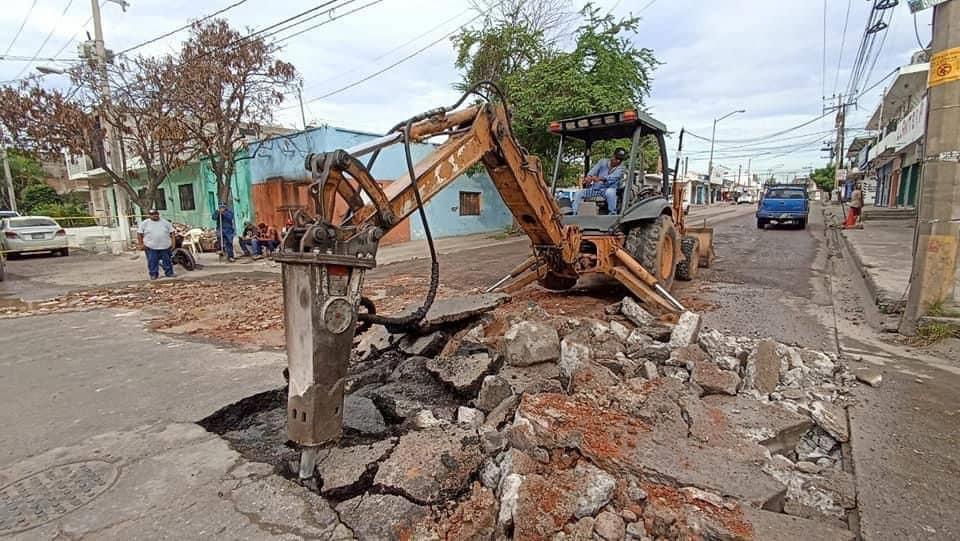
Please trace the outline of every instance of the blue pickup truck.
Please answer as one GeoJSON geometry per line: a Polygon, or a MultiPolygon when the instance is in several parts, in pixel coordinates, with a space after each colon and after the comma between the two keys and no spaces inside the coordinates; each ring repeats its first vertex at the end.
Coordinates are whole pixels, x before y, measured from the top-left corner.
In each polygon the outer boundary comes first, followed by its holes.
{"type": "Polygon", "coordinates": [[[758,229],[764,229],[766,225],[776,222],[780,223],[793,222],[801,228],[805,228],[808,220],[809,204],[807,192],[804,186],[798,185],[775,185],[767,187],[758,205],[756,216],[758,229]]]}

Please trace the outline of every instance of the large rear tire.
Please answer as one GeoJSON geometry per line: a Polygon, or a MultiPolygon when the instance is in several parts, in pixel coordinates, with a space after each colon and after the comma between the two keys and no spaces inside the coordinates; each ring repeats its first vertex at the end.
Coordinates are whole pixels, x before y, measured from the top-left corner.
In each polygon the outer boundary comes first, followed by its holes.
{"type": "Polygon", "coordinates": [[[699,266],[700,257],[699,253],[700,245],[700,241],[698,237],[694,236],[686,236],[681,241],[681,251],[685,259],[677,264],[676,273],[677,280],[686,281],[690,281],[696,279],[699,273],[699,266]]]}
{"type": "Polygon", "coordinates": [[[643,267],[652,274],[665,289],[670,290],[673,284],[679,253],[679,238],[672,218],[668,215],[661,215],[655,221],[638,224],[628,231],[625,243],[625,250],[643,267]]]}
{"type": "Polygon", "coordinates": [[[539,280],[539,284],[546,289],[554,291],[565,291],[570,289],[575,286],[578,280],[576,277],[570,277],[557,274],[549,270],[544,277],[539,280]]]}

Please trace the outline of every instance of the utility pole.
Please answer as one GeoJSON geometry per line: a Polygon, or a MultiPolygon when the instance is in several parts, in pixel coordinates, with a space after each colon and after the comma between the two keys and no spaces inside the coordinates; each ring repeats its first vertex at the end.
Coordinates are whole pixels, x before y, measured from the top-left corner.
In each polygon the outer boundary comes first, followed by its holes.
{"type": "Polygon", "coordinates": [[[9,165],[9,161],[5,143],[0,139],[0,157],[3,161],[3,169],[8,197],[9,208],[13,211],[17,211],[16,199],[12,177],[9,165]]]}
{"type": "Polygon", "coordinates": [[[306,122],[304,104],[302,98],[302,90],[303,84],[301,80],[297,87],[297,94],[301,116],[303,128],[305,131],[307,128],[307,124],[306,122]]]}
{"type": "MultiPolygon", "coordinates": [[[[111,104],[109,83],[107,69],[107,51],[105,47],[103,34],[99,0],[91,0],[92,17],[94,25],[95,51],[99,76],[99,81],[104,102],[104,110],[101,115],[106,116],[111,104]]],[[[128,204],[126,194],[122,189],[118,189],[114,181],[112,190],[114,196],[118,226],[122,243],[126,246],[131,239],[129,228],[129,219],[126,215],[128,204]]],[[[110,122],[105,121],[101,122],[105,132],[110,151],[110,168],[121,177],[125,177],[125,169],[121,158],[120,143],[110,122]]],[[[111,0],[120,5],[125,10],[127,3],[123,0],[111,0]]]]}
{"type": "Polygon", "coordinates": [[[960,227],[960,162],[939,158],[946,153],[955,153],[960,145],[960,80],[948,76],[956,71],[956,66],[942,58],[960,45],[960,2],[950,1],[934,5],[932,53],[930,65],[927,120],[923,148],[924,159],[921,176],[912,278],[909,285],[907,303],[900,329],[904,334],[913,334],[919,320],[928,310],[931,303],[954,300],[960,227]]]}
{"type": "Polygon", "coordinates": [[[745,113],[746,111],[742,109],[731,112],[721,117],[714,119],[713,124],[711,139],[710,156],[708,166],[708,176],[710,180],[712,180],[715,140],[717,123],[735,114],[741,113],[745,113]]]}

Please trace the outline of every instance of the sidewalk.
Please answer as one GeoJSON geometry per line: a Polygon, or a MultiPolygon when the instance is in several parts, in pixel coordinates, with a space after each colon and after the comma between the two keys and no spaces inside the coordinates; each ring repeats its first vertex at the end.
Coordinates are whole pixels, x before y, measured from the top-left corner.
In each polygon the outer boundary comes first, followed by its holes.
{"type": "MultiPolygon", "coordinates": [[[[874,301],[881,312],[887,314],[898,314],[903,311],[906,301],[906,292],[912,267],[913,253],[912,255],[915,221],[899,219],[885,220],[880,219],[864,222],[864,229],[851,229],[841,230],[841,234],[856,266],[863,276],[874,301]]],[[[836,205],[825,205],[822,210],[828,217],[832,216],[838,224],[842,222],[840,206],[836,205]]]]}

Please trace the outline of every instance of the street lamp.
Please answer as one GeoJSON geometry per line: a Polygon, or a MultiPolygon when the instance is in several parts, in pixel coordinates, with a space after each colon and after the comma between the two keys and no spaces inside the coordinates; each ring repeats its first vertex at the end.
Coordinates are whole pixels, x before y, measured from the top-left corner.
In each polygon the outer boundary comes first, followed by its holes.
{"type": "Polygon", "coordinates": [[[45,75],[57,74],[61,75],[67,72],[63,69],[49,66],[39,65],[41,66],[36,66],[36,70],[41,73],[45,75]]]}
{"type": "Polygon", "coordinates": [[[747,112],[743,109],[739,109],[731,112],[721,117],[714,119],[711,140],[710,155],[708,167],[708,174],[711,180],[712,179],[713,171],[713,162],[716,130],[716,127],[718,122],[736,114],[747,112]]]}

